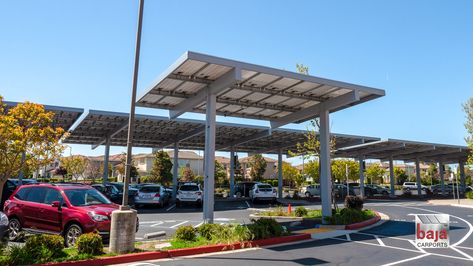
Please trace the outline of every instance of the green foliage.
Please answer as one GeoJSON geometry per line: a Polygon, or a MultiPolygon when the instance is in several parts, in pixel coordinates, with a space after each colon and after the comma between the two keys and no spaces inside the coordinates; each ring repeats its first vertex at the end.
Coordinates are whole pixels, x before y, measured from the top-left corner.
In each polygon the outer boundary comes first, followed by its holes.
{"type": "Polygon", "coordinates": [[[197,228],[199,235],[209,240],[211,240],[213,235],[215,234],[215,232],[222,230],[223,225],[217,224],[210,224],[206,223],[201,225],[197,228]]]}
{"type": "Polygon", "coordinates": [[[193,226],[189,225],[185,226],[181,226],[176,230],[175,237],[177,240],[188,241],[195,241],[197,236],[197,231],[193,226]]]}
{"type": "Polygon", "coordinates": [[[469,191],[465,193],[465,197],[468,199],[473,199],[473,191],[469,191]]]}
{"type": "Polygon", "coordinates": [[[348,178],[351,180],[358,180],[359,178],[359,163],[355,161],[351,160],[341,159],[337,159],[339,160],[332,160],[331,163],[332,178],[337,179],[341,182],[345,182],[346,178],[346,168],[348,164],[348,178]]]}
{"type": "Polygon", "coordinates": [[[298,73],[308,75],[309,73],[309,67],[304,65],[305,64],[296,64],[296,68],[298,73]]]}
{"type": "Polygon", "coordinates": [[[313,161],[309,161],[306,165],[305,163],[304,171],[307,175],[311,177],[315,183],[319,183],[320,181],[319,162],[316,160],[311,160],[313,161]]]}
{"type": "Polygon", "coordinates": [[[180,181],[185,182],[190,182],[194,181],[195,177],[195,176],[191,168],[187,166],[185,167],[180,168],[180,181]]]}
{"type": "Polygon", "coordinates": [[[345,207],[349,209],[363,210],[363,200],[361,197],[357,196],[346,196],[345,201],[345,207]]]}
{"type": "Polygon", "coordinates": [[[156,181],[155,177],[151,176],[140,176],[139,181],[140,179],[140,183],[154,183],[156,181]]]}
{"type": "Polygon", "coordinates": [[[99,255],[103,253],[103,245],[102,238],[99,234],[95,233],[86,233],[78,237],[76,244],[78,252],[78,254],[95,255],[99,255]]]}
{"type": "Polygon", "coordinates": [[[302,206],[300,206],[296,208],[295,211],[295,215],[298,217],[303,217],[307,215],[308,214],[308,210],[304,207],[302,206]]]}
{"type": "Polygon", "coordinates": [[[405,171],[405,170],[398,167],[394,167],[394,173],[396,178],[397,176],[397,184],[401,185],[408,180],[408,176],[405,171]]]}
{"type": "Polygon", "coordinates": [[[220,186],[225,185],[226,181],[228,182],[227,176],[227,172],[224,165],[220,163],[217,161],[215,161],[215,170],[214,172],[216,184],[220,186]]]}
{"type": "Polygon", "coordinates": [[[284,231],[283,227],[275,220],[271,218],[261,218],[257,220],[252,220],[252,224],[246,225],[253,236],[253,239],[263,239],[271,237],[275,237],[283,235],[284,231]]]}
{"type": "Polygon", "coordinates": [[[332,216],[330,217],[325,217],[325,220],[329,222],[330,224],[339,225],[345,225],[364,221],[374,217],[375,215],[374,211],[368,210],[361,210],[350,208],[345,208],[341,209],[333,210],[332,216]]]}
{"type": "Polygon", "coordinates": [[[366,169],[366,176],[368,180],[368,183],[372,183],[372,182],[380,184],[381,183],[383,183],[383,177],[385,173],[385,169],[384,169],[377,163],[372,163],[374,164],[370,164],[366,169]]]}
{"type": "Polygon", "coordinates": [[[261,181],[266,170],[267,164],[265,160],[261,154],[255,154],[249,158],[249,164],[251,168],[250,173],[250,175],[254,181],[261,181]]]}
{"type": "Polygon", "coordinates": [[[465,140],[467,143],[472,153],[470,155],[468,160],[469,164],[473,164],[473,97],[463,104],[463,109],[465,113],[466,117],[466,121],[464,125],[466,129],[468,134],[465,138],[465,140]]]}
{"type": "Polygon", "coordinates": [[[25,265],[41,263],[45,263],[64,256],[66,254],[63,252],[64,244],[64,240],[61,236],[55,235],[34,235],[27,239],[24,246],[14,245],[9,246],[6,253],[7,253],[2,265],[25,265]]]}
{"type": "Polygon", "coordinates": [[[156,180],[152,183],[159,183],[163,184],[168,185],[172,182],[172,173],[171,173],[173,165],[171,161],[170,157],[168,153],[162,150],[159,151],[154,153],[154,156],[152,169],[150,175],[151,176],[156,180]]]}

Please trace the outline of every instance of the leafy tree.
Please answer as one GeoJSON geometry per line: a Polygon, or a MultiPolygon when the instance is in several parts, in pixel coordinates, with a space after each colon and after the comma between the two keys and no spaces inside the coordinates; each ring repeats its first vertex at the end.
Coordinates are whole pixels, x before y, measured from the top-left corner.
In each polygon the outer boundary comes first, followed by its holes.
{"type": "Polygon", "coordinates": [[[317,160],[313,160],[311,161],[310,161],[306,164],[305,165],[304,170],[307,175],[312,178],[315,183],[319,183],[320,182],[320,178],[319,163],[317,160]]]}
{"type": "Polygon", "coordinates": [[[65,177],[66,177],[68,173],[67,174],[67,169],[61,166],[57,167],[54,171],[54,174],[57,175],[61,175],[63,178],[63,182],[65,182],[65,177]]]}
{"type": "Polygon", "coordinates": [[[150,175],[152,179],[154,182],[163,184],[168,185],[172,182],[173,175],[172,174],[172,170],[173,164],[170,158],[168,153],[162,150],[159,151],[154,153],[153,166],[150,175]]]}
{"type": "MultiPolygon", "coordinates": [[[[62,128],[53,126],[54,113],[45,111],[44,106],[28,102],[18,105],[7,110],[3,103],[3,97],[0,96],[0,187],[15,173],[19,172],[23,168],[27,166],[31,169],[38,169],[40,165],[45,165],[53,162],[63,152],[64,146],[59,142],[65,132],[62,128]],[[25,154],[25,160],[21,160],[22,154],[25,154]]],[[[0,198],[2,193],[0,189],[0,198]]]]}
{"type": "Polygon", "coordinates": [[[227,170],[226,172],[225,166],[217,161],[215,161],[215,168],[214,175],[216,182],[219,186],[226,185],[224,184],[228,183],[227,174],[227,170]]]}
{"type": "MultiPolygon", "coordinates": [[[[124,152],[121,157],[120,159],[120,163],[116,165],[116,172],[122,176],[123,177],[125,177],[125,173],[126,169],[125,164],[126,166],[126,153],[124,152]]],[[[139,175],[137,168],[136,168],[134,160],[132,160],[130,171],[130,178],[136,179],[139,175]]]]}
{"type": "Polygon", "coordinates": [[[464,125],[468,133],[468,135],[464,138],[467,143],[471,151],[471,153],[469,157],[469,164],[473,164],[473,97],[463,104],[463,108],[466,116],[466,121],[464,125]]]}
{"type": "Polygon", "coordinates": [[[87,158],[82,156],[78,156],[72,155],[73,156],[65,157],[61,158],[61,165],[66,169],[68,174],[77,182],[79,178],[84,176],[86,169],[88,166],[89,162],[87,158]]]}
{"type": "Polygon", "coordinates": [[[297,72],[303,74],[308,75],[309,73],[309,67],[306,66],[302,64],[296,64],[296,66],[297,72]]]}
{"type": "Polygon", "coordinates": [[[92,182],[95,183],[95,180],[103,176],[103,163],[98,161],[93,160],[89,160],[89,162],[85,170],[85,176],[88,178],[92,179],[92,182]]]}
{"type": "Polygon", "coordinates": [[[255,181],[262,181],[263,177],[264,174],[266,170],[267,164],[265,160],[261,154],[255,154],[249,158],[249,164],[251,168],[250,173],[251,178],[255,181]]]}
{"type": "Polygon", "coordinates": [[[189,166],[187,166],[182,168],[181,169],[181,176],[180,180],[184,182],[190,182],[194,181],[195,177],[195,176],[192,170],[189,166]]]}
{"type": "Polygon", "coordinates": [[[341,182],[345,182],[346,180],[346,167],[348,164],[348,178],[351,180],[358,180],[359,178],[359,163],[355,161],[351,160],[332,160],[331,164],[332,176],[333,179],[337,179],[341,182]]]}
{"type": "Polygon", "coordinates": [[[382,168],[379,164],[375,163],[373,163],[368,166],[365,171],[368,183],[370,183],[374,182],[379,184],[383,183],[383,177],[385,173],[385,169],[382,168]]]}
{"type": "MultiPolygon", "coordinates": [[[[300,179],[298,179],[298,178],[300,174],[298,170],[289,163],[285,162],[283,162],[282,167],[282,172],[283,180],[287,180],[291,182],[296,184],[296,186],[302,185],[303,181],[302,179],[302,183],[300,179]]],[[[279,176],[279,171],[276,172],[277,176],[279,176]]]]}
{"type": "Polygon", "coordinates": [[[407,181],[408,177],[404,169],[398,167],[394,167],[394,173],[396,178],[397,176],[397,183],[398,185],[402,185],[403,183],[407,181]]]}
{"type": "Polygon", "coordinates": [[[234,175],[235,181],[243,181],[245,176],[244,173],[242,166],[239,161],[237,157],[236,158],[234,166],[235,167],[234,171],[234,175]]]}

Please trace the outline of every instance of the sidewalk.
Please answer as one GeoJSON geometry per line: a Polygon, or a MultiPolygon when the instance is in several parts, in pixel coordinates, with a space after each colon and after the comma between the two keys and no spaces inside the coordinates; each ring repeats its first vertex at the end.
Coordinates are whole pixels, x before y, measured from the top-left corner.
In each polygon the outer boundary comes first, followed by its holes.
{"type": "Polygon", "coordinates": [[[469,208],[473,208],[473,199],[459,199],[461,200],[453,199],[438,199],[434,200],[429,200],[428,203],[435,205],[447,205],[451,206],[469,208]]]}

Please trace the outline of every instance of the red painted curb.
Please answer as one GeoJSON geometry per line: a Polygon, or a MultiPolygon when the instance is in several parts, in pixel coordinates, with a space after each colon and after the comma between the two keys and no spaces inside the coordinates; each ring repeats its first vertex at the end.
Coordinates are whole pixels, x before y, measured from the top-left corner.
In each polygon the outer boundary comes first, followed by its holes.
{"type": "Polygon", "coordinates": [[[310,239],[312,235],[308,234],[296,234],[298,235],[285,236],[259,240],[256,240],[243,243],[226,244],[222,244],[199,247],[191,248],[178,249],[166,251],[147,252],[126,254],[124,255],[119,255],[111,257],[104,257],[85,260],[41,264],[43,265],[66,266],[97,266],[114,264],[127,263],[139,261],[152,260],[175,257],[181,256],[185,256],[208,253],[231,250],[241,249],[247,247],[272,245],[298,241],[310,239]]]}
{"type": "Polygon", "coordinates": [[[348,230],[354,230],[358,229],[374,224],[380,220],[381,218],[379,214],[379,213],[376,212],[376,216],[372,218],[362,222],[350,224],[345,226],[345,229],[348,230]]]}

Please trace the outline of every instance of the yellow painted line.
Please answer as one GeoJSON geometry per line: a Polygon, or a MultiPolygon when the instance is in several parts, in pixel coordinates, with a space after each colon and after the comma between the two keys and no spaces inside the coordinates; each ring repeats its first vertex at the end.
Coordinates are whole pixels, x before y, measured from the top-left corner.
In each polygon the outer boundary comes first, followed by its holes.
{"type": "Polygon", "coordinates": [[[294,233],[307,233],[312,234],[321,233],[333,231],[336,229],[328,228],[312,228],[314,229],[309,229],[297,231],[294,233]]]}

